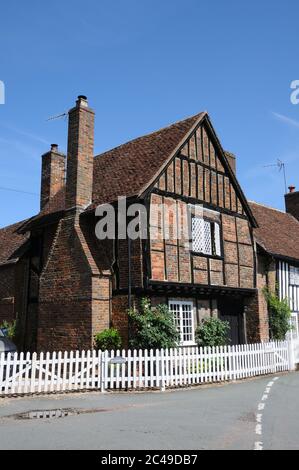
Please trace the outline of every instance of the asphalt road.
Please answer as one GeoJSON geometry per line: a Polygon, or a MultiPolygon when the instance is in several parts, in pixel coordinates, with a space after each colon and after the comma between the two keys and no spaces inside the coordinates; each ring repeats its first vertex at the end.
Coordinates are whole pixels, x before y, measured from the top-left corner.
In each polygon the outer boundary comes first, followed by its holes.
{"type": "Polygon", "coordinates": [[[207,386],[184,390],[144,393],[91,393],[22,398],[10,398],[0,399],[0,449],[94,449],[98,450],[129,449],[193,449],[197,450],[208,449],[299,449],[299,372],[287,374],[271,376],[217,386],[207,386]],[[35,410],[51,410],[71,407],[75,414],[63,418],[19,419],[15,415],[35,410]]]}

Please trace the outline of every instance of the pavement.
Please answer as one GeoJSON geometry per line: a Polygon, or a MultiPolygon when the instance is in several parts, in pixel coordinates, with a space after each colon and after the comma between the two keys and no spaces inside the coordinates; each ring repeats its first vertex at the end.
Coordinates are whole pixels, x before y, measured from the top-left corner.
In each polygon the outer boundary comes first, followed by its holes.
{"type": "Polygon", "coordinates": [[[137,449],[148,450],[162,449],[169,450],[182,450],[186,449],[201,450],[227,449],[242,450],[277,450],[299,449],[299,372],[280,374],[233,383],[159,392],[138,392],[104,393],[96,392],[0,399],[0,449],[54,449],[133,450],[137,449]],[[70,415],[64,417],[42,418],[27,417],[29,412],[44,411],[43,415],[47,417],[49,410],[66,409],[70,415]]]}

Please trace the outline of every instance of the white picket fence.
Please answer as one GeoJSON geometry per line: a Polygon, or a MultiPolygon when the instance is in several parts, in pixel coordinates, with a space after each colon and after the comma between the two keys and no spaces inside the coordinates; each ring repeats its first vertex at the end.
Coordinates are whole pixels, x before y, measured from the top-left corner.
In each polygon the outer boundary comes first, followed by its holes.
{"type": "Polygon", "coordinates": [[[293,352],[293,357],[294,365],[299,364],[299,337],[292,337],[291,340],[291,348],[293,352]]]}
{"type": "Polygon", "coordinates": [[[198,384],[236,380],[244,378],[290,370],[292,367],[290,341],[210,348],[187,347],[174,349],[126,351],[85,351],[31,354],[18,353],[5,355],[0,353],[0,395],[12,395],[74,391],[79,391],[91,389],[103,391],[117,389],[145,389],[187,386],[198,384]]]}

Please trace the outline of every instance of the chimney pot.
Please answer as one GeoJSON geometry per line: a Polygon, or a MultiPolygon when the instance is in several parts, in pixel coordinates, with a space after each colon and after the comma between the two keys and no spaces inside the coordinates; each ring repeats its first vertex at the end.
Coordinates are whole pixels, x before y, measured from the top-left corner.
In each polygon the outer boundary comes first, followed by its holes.
{"type": "Polygon", "coordinates": [[[288,187],[289,191],[289,193],[291,193],[295,192],[295,188],[296,189],[294,185],[292,185],[288,187]]]}
{"type": "Polygon", "coordinates": [[[51,150],[53,151],[57,151],[58,149],[58,144],[51,144],[51,150]]]}
{"type": "Polygon", "coordinates": [[[88,103],[87,98],[85,95],[79,95],[77,100],[76,103],[77,107],[88,107],[88,103]]]}

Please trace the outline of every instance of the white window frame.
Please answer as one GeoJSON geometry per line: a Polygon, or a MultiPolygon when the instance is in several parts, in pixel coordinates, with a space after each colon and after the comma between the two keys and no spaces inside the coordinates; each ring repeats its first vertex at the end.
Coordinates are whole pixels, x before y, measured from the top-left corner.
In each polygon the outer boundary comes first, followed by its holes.
{"type": "Polygon", "coordinates": [[[221,226],[219,222],[217,221],[210,220],[204,217],[192,216],[192,252],[208,256],[222,257],[221,226]],[[198,229],[201,230],[204,234],[208,232],[205,229],[205,224],[209,224],[209,228],[210,238],[209,242],[210,246],[210,252],[204,249],[206,244],[204,240],[201,240],[201,248],[196,250],[195,244],[196,246],[193,227],[194,223],[193,221],[197,221],[197,225],[202,225],[202,227],[198,229]],[[214,225],[214,229],[212,231],[212,225],[214,225]],[[213,253],[213,247],[215,251],[213,253]]]}
{"type": "Polygon", "coordinates": [[[215,251],[215,255],[221,257],[222,255],[222,241],[221,237],[222,235],[221,226],[219,222],[214,222],[214,237],[215,251]]]}
{"type": "Polygon", "coordinates": [[[293,328],[290,333],[292,336],[292,337],[296,338],[299,337],[299,314],[294,312],[292,312],[290,321],[291,325],[293,328]]]}
{"type": "Polygon", "coordinates": [[[298,287],[299,285],[299,268],[295,266],[290,265],[289,272],[290,280],[289,284],[292,286],[298,287]]]}
{"type": "Polygon", "coordinates": [[[194,303],[193,301],[170,299],[168,303],[168,307],[172,313],[172,310],[171,305],[174,304],[179,306],[180,328],[178,328],[180,335],[180,345],[183,346],[193,346],[196,344],[195,341],[195,337],[194,320],[195,310],[194,303]],[[183,307],[184,305],[191,306],[191,325],[192,339],[187,341],[183,340],[184,336],[183,325],[183,307]]]}

